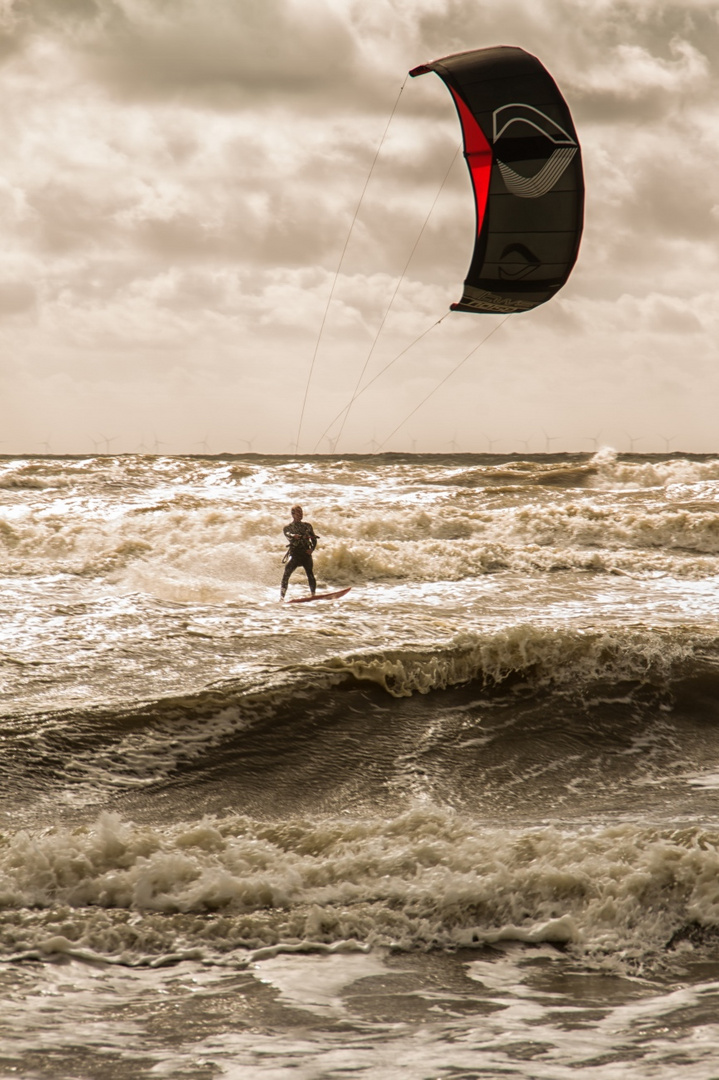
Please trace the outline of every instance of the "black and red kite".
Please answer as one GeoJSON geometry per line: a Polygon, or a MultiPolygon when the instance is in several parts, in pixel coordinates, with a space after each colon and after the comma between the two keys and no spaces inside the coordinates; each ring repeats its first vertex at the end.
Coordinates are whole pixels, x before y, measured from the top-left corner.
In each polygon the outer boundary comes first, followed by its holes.
{"type": "Polygon", "coordinates": [[[528,311],[552,298],[566,282],[577,258],[583,225],[584,187],[580,148],[569,109],[552,77],[537,58],[520,48],[500,46],[455,54],[412,69],[411,77],[434,71],[441,77],[453,96],[462,127],[465,155],[472,179],[477,215],[475,247],[460,303],[450,305],[453,311],[508,313],[528,311]]]}

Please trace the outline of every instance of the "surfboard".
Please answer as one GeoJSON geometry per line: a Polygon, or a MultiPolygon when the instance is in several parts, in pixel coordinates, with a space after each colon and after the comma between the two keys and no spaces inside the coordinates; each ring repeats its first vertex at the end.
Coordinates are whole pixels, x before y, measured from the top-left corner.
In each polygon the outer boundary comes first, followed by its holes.
{"type": "Polygon", "coordinates": [[[317,594],[295,598],[287,601],[287,603],[301,603],[319,600],[330,600],[339,598],[345,595],[349,592],[351,587],[347,587],[347,588],[329,593],[317,594]]]}

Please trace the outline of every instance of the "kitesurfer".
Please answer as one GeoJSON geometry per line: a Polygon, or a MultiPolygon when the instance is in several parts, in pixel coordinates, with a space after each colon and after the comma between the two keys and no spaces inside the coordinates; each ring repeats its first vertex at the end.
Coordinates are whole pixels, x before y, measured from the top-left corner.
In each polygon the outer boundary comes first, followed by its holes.
{"type": "Polygon", "coordinates": [[[282,529],[288,541],[288,548],[283,560],[286,564],[281,583],[281,600],[285,596],[290,576],[299,567],[303,567],[306,572],[311,594],[315,596],[316,588],[316,581],[313,569],[313,561],[312,554],[317,545],[318,537],[315,533],[311,523],[303,521],[303,508],[299,505],[294,505],[291,509],[292,521],[282,529]]]}

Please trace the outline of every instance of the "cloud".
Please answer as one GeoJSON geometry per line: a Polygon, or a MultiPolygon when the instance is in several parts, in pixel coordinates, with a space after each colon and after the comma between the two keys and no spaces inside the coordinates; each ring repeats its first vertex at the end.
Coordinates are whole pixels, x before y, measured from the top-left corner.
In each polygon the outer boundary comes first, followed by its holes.
{"type": "Polygon", "coordinates": [[[239,108],[260,100],[278,100],[289,94],[310,97],[331,83],[337,91],[356,74],[358,50],[346,17],[323,0],[245,0],[213,0],[211,6],[199,0],[34,0],[20,0],[11,10],[15,18],[7,17],[18,47],[46,34],[74,56],[86,75],[122,101],[160,99],[198,103],[207,108],[239,108]]]}
{"type": "Polygon", "coordinates": [[[673,38],[669,44],[670,59],[654,55],[644,46],[619,43],[601,61],[573,78],[568,88],[576,100],[577,116],[608,122],[622,130],[633,124],[645,124],[681,114],[690,102],[700,108],[714,95],[716,84],[707,55],[689,41],[673,38]]]}
{"type": "Polygon", "coordinates": [[[37,300],[35,288],[29,283],[25,281],[0,281],[0,319],[7,315],[14,315],[34,309],[37,300]]]}
{"type": "MultiPolygon", "coordinates": [[[[264,448],[286,447],[331,292],[308,408],[308,432],[319,431],[345,402],[372,347],[368,378],[408,346],[459,297],[474,238],[474,209],[454,106],[441,80],[431,76],[402,84],[409,67],[452,51],[500,43],[519,44],[544,60],[570,103],[580,133],[587,181],[586,226],[577,268],[559,298],[530,316],[513,318],[438,395],[421,430],[462,421],[469,429],[486,389],[497,423],[513,431],[517,370],[555,431],[623,389],[623,410],[651,411],[653,398],[638,388],[653,364],[667,387],[672,373],[688,387],[684,400],[712,392],[716,329],[713,309],[719,284],[715,179],[719,161],[716,101],[719,45],[715,4],[688,0],[366,0],[0,0],[2,179],[0,183],[0,305],[5,351],[18,359],[3,407],[24,418],[35,442],[49,437],[62,450],[63,418],[95,411],[94,426],[152,428],[145,402],[163,402],[159,438],[204,438],[191,430],[191,394],[227,441],[239,422],[262,420],[264,448]],[[29,386],[51,379],[58,409],[34,418],[29,386]],[[378,146],[394,106],[396,110],[376,162],[378,146]]],[[[452,315],[394,365],[364,397],[347,435],[365,443],[367,426],[393,426],[393,397],[415,404],[493,326],[491,318],[452,315]]],[[[519,411],[531,417],[529,397],[519,411]]]]}

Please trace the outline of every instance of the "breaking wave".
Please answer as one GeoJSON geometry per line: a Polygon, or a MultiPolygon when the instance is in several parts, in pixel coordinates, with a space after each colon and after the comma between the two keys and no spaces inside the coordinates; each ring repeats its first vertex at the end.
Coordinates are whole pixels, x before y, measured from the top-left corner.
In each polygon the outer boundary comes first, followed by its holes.
{"type": "Polygon", "coordinates": [[[0,947],[8,959],[46,959],[56,956],[155,965],[189,957],[243,964],[271,951],[382,946],[406,949],[476,947],[501,941],[549,942],[606,971],[653,967],[686,943],[715,939],[719,926],[716,880],[719,876],[719,834],[707,828],[651,828],[627,823],[567,830],[551,826],[519,829],[486,827],[470,816],[428,806],[385,820],[328,819],[263,822],[240,816],[213,818],[161,830],[126,822],[108,813],[79,829],[53,828],[35,834],[6,832],[0,852],[0,947]]]}
{"type": "MultiPolygon", "coordinates": [[[[665,768],[687,768],[692,751],[689,743],[678,753],[671,717],[673,709],[685,723],[681,703],[690,701],[695,723],[715,723],[711,702],[719,695],[719,646],[712,635],[692,630],[648,632],[640,628],[609,631],[558,630],[522,625],[483,635],[464,633],[442,647],[427,644],[335,655],[310,664],[258,670],[251,677],[229,679],[199,692],[86,710],[76,708],[22,717],[7,725],[0,774],[15,799],[33,800],[63,789],[77,805],[92,803],[105,791],[137,792],[168,785],[187,790],[189,784],[242,777],[242,793],[233,797],[249,807],[306,798],[320,806],[337,800],[339,789],[376,757],[375,780],[385,793],[411,797],[417,767],[406,763],[415,756],[434,755],[446,798],[467,802],[495,792],[495,774],[508,763],[526,780],[543,757],[576,775],[574,783],[583,789],[605,749],[634,740],[662,740],[665,768]],[[473,756],[460,748],[491,745],[493,750],[473,756]],[[535,760],[520,761],[532,737],[535,760]],[[411,784],[401,772],[414,772],[411,784]],[[305,773],[313,779],[301,788],[305,773]]],[[[653,768],[656,762],[645,744],[644,763],[653,768]]],[[[362,798],[359,786],[350,799],[362,798]]]]}

